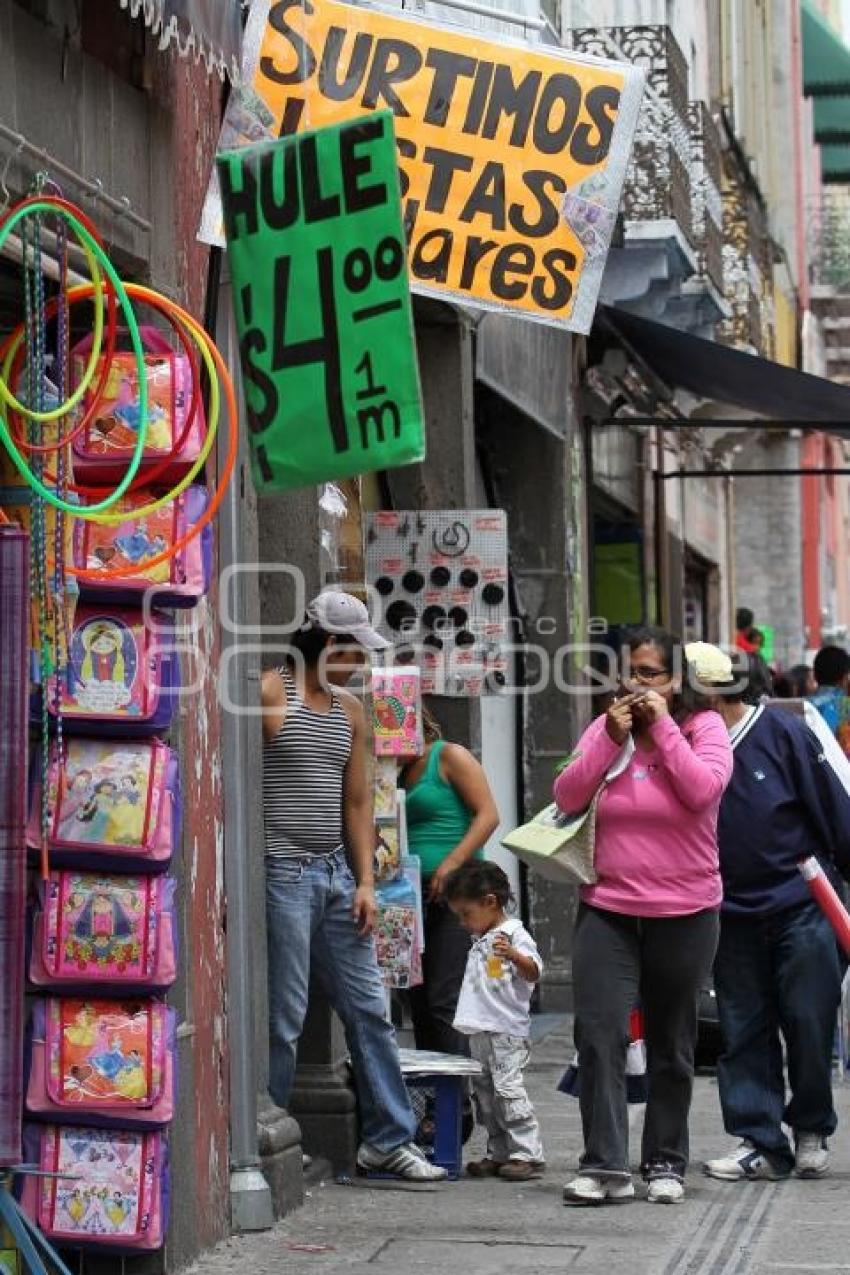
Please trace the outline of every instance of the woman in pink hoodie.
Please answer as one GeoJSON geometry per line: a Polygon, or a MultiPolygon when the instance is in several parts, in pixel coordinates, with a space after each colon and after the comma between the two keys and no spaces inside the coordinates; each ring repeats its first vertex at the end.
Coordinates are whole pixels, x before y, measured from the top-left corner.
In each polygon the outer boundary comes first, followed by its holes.
{"type": "Polygon", "coordinates": [[[573,947],[576,1044],[581,1066],[580,1102],[585,1146],[578,1176],[565,1186],[565,1201],[582,1204],[624,1201],[635,1196],[629,1165],[625,1065],[630,1011],[639,999],[644,1013],[649,1093],[645,1117],[641,1163],[651,1202],[674,1203],[683,1200],[699,989],[710,970],[717,943],[721,895],[716,828],[719,804],[732,772],[732,753],[723,720],[688,689],[682,696],[683,670],[691,687],[732,681],[732,662],[719,649],[700,642],[687,649],[696,661],[688,665],[677,642],[664,629],[644,628],[631,633],[624,654],[623,693],[588,728],[555,785],[555,802],[567,814],[584,810],[604,783],[597,810],[595,857],[597,884],[582,889],[573,947]]]}

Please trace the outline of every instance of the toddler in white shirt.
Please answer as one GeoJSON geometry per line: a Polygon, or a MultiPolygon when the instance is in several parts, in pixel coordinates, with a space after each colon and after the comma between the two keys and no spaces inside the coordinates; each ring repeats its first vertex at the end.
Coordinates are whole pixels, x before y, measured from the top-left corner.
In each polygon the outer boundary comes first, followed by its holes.
{"type": "Polygon", "coordinates": [[[514,1182],[540,1177],[545,1166],[539,1125],[525,1088],[523,1072],[529,1060],[530,998],[542,971],[542,961],[533,939],[518,919],[508,917],[506,909],[511,897],[509,878],[495,863],[472,859],[454,872],[446,880],[443,896],[463,926],[476,937],[469,954],[454,1021],[455,1029],[469,1037],[471,1056],[482,1065],[482,1074],[473,1080],[473,1092],[479,1121],[489,1134],[485,1159],[467,1164],[467,1172],[474,1177],[498,1176],[514,1182]]]}

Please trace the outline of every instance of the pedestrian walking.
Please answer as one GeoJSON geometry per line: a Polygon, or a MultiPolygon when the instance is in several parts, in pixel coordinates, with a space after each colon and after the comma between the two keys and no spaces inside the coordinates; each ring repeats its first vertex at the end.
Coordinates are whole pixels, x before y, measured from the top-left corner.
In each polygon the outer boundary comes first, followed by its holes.
{"type": "Polygon", "coordinates": [[[832,1052],[844,965],[831,926],[812,898],[798,868],[798,861],[814,853],[835,885],[838,880],[837,860],[850,865],[850,796],[816,736],[799,716],[772,708],[748,705],[740,688],[715,700],[729,731],[734,753],[734,772],[721,804],[718,830],[724,894],[714,979],[724,1048],[718,1066],[718,1083],[725,1130],[739,1142],[733,1150],[706,1163],[709,1176],[729,1181],[784,1178],[795,1170],[800,1177],[818,1178],[829,1170],[828,1139],[837,1127],[831,1088],[832,1052]],[[783,1064],[783,1042],[786,1056],[790,1097],[787,1092],[783,1064]],[[782,1125],[792,1129],[793,1147],[782,1125]]]}
{"type": "MultiPolygon", "coordinates": [[[[682,653],[673,636],[661,629],[643,627],[628,636],[622,693],[582,736],[574,756],[555,782],[555,800],[566,814],[585,810],[615,764],[619,773],[605,787],[598,801],[595,848],[596,884],[582,888],[573,946],[575,1037],[581,1068],[580,1102],[584,1142],[578,1175],[564,1187],[568,1203],[595,1204],[632,1199],[635,1192],[629,1163],[626,1072],[630,1012],[639,1000],[644,1013],[648,1093],[640,1162],[651,1202],[674,1203],[683,1199],[688,1153],[688,1120],[693,1084],[698,992],[709,973],[716,948],[721,890],[716,832],[717,810],[732,767],[730,744],[721,717],[683,687],[675,666],[682,653]]],[[[716,648],[701,643],[689,648],[703,680],[731,671],[731,661],[716,648]]]]}
{"type": "Polygon", "coordinates": [[[529,1059],[530,998],[542,971],[542,962],[534,941],[519,919],[508,916],[507,909],[511,899],[510,883],[504,871],[494,863],[471,860],[451,874],[444,883],[445,898],[460,922],[475,939],[470,950],[454,1023],[455,1028],[469,1037],[471,1056],[482,1065],[482,1074],[473,1079],[473,1093],[479,1121],[488,1133],[485,1159],[467,1164],[467,1172],[475,1178],[498,1176],[509,1181],[526,1181],[541,1175],[545,1167],[540,1128],[525,1086],[523,1073],[529,1059]]]}
{"type": "Polygon", "coordinates": [[[376,908],[373,873],[374,828],[373,803],[367,780],[365,722],[362,705],[342,687],[365,662],[368,653],[388,645],[370,625],[366,605],[346,593],[325,592],[310,603],[304,625],[294,637],[291,660],[263,676],[263,802],[266,838],[266,885],[270,1015],[270,1091],[277,1105],[287,1107],[294,1082],[297,1048],[307,1009],[311,971],[319,978],[344,1025],[358,1094],[362,1141],[356,1157],[361,1171],[378,1170],[412,1180],[433,1180],[445,1177],[412,1142],[416,1121],[402,1076],[394,1031],[386,1016],[385,1000],[372,934],[376,908]]]}
{"type": "Polygon", "coordinates": [[[426,707],[423,711],[425,752],[401,771],[401,783],[405,789],[409,852],[421,860],[425,901],[423,983],[409,993],[416,1048],[463,1055],[469,1052],[466,1039],[452,1026],[470,949],[470,937],[444,899],[444,884],[454,870],[478,855],[499,824],[499,815],[485,772],[474,755],[462,746],[444,741],[438,722],[426,707]]]}
{"type": "Polygon", "coordinates": [[[788,699],[802,699],[814,695],[817,690],[817,685],[812,667],[806,664],[798,664],[777,676],[774,680],[774,692],[777,698],[788,699]]]}
{"type": "Polygon", "coordinates": [[[850,688],[850,653],[838,646],[828,645],[821,648],[815,658],[813,670],[818,689],[809,699],[823,716],[846,755],[850,756],[850,698],[847,693],[850,688]]]}

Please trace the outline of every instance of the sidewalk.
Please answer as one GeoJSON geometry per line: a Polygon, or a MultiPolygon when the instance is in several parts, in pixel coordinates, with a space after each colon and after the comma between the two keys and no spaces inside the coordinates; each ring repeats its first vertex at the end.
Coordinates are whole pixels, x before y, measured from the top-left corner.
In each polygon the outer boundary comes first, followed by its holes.
{"type": "MultiPolygon", "coordinates": [[[[536,1046],[528,1079],[547,1142],[548,1171],[542,1181],[520,1186],[494,1181],[463,1181],[415,1191],[325,1184],[312,1189],[304,1207],[269,1233],[233,1240],[191,1268],[191,1275],[277,1275],[308,1271],[318,1275],[378,1275],[385,1271],[399,1275],[460,1270],[464,1275],[575,1270],[576,1275],[767,1275],[782,1272],[850,1272],[850,1085],[836,1087],[839,1133],[833,1147],[833,1173],[821,1182],[723,1184],[703,1177],[699,1162],[726,1147],[713,1076],[698,1077],[691,1128],[693,1163],[685,1204],[676,1207],[648,1206],[642,1198],[632,1204],[594,1209],[566,1208],[561,1201],[561,1186],[573,1169],[580,1144],[578,1103],[558,1093],[554,1087],[572,1053],[571,1043],[562,1025],[536,1046]]],[[[637,1157],[642,1108],[634,1108],[632,1154],[637,1157]]],[[[481,1150],[476,1137],[467,1151],[481,1150]]]]}

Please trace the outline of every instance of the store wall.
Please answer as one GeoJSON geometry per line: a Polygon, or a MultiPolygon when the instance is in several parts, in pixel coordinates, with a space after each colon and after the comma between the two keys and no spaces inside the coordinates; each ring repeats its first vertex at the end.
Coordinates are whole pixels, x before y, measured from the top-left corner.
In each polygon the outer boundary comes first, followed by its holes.
{"type": "MultiPolygon", "coordinates": [[[[495,503],[508,511],[510,557],[524,644],[520,654],[526,690],[518,703],[523,729],[522,773],[525,817],[549,803],[557,764],[570,752],[588,719],[589,705],[582,667],[587,661],[586,651],[567,652],[568,646],[588,642],[585,486],[580,439],[571,394],[563,400],[561,438],[490,390],[480,386],[476,404],[476,430],[480,447],[493,482],[495,503]]],[[[539,1003],[544,1010],[570,1009],[572,1001],[571,951],[576,891],[532,875],[528,879],[530,919],[545,964],[539,1003]]],[[[572,342],[564,336],[562,352],[572,379],[572,342]]],[[[522,332],[517,333],[516,358],[522,359],[522,332]]]]}
{"type": "MultiPolygon", "coordinates": [[[[3,50],[3,75],[0,79],[0,119],[84,177],[100,180],[107,195],[127,197],[133,210],[152,225],[149,232],[91,200],[66,177],[57,177],[64,193],[94,217],[122,271],[174,296],[202,319],[208,253],[195,241],[201,201],[212,164],[220,112],[221,84],[201,67],[155,51],[155,43],[148,40],[147,90],[137,87],[79,49],[79,7],[70,0],[55,0],[50,7],[50,26],[12,2],[0,5],[0,46],[3,50]]],[[[196,611],[178,622],[181,642],[198,653],[184,663],[186,679],[205,667],[197,692],[183,706],[171,736],[181,758],[184,797],[184,838],[176,864],[181,961],[179,979],[169,999],[178,1011],[179,1098],[171,1138],[172,1185],[170,1230],[165,1251],[135,1262],[139,1275],[177,1269],[229,1233],[228,1058],[226,1019],[221,774],[215,669],[217,660],[217,601],[215,589],[196,611]]],[[[104,5],[99,18],[104,48],[129,37],[128,20],[116,4],[104,5]]],[[[22,154],[3,171],[12,194],[24,194],[40,162],[22,154]]],[[[88,1258],[85,1275],[105,1275],[117,1269],[115,1258],[88,1258]]]]}
{"type": "MultiPolygon", "coordinates": [[[[748,607],[755,612],[756,622],[775,627],[776,660],[787,667],[801,661],[805,647],[803,582],[804,576],[802,525],[803,515],[801,482],[794,475],[767,478],[757,477],[736,480],[734,489],[735,605],[748,607]]],[[[736,460],[736,469],[799,468],[801,461],[801,440],[797,435],[773,433],[746,440],[736,460]]]]}

